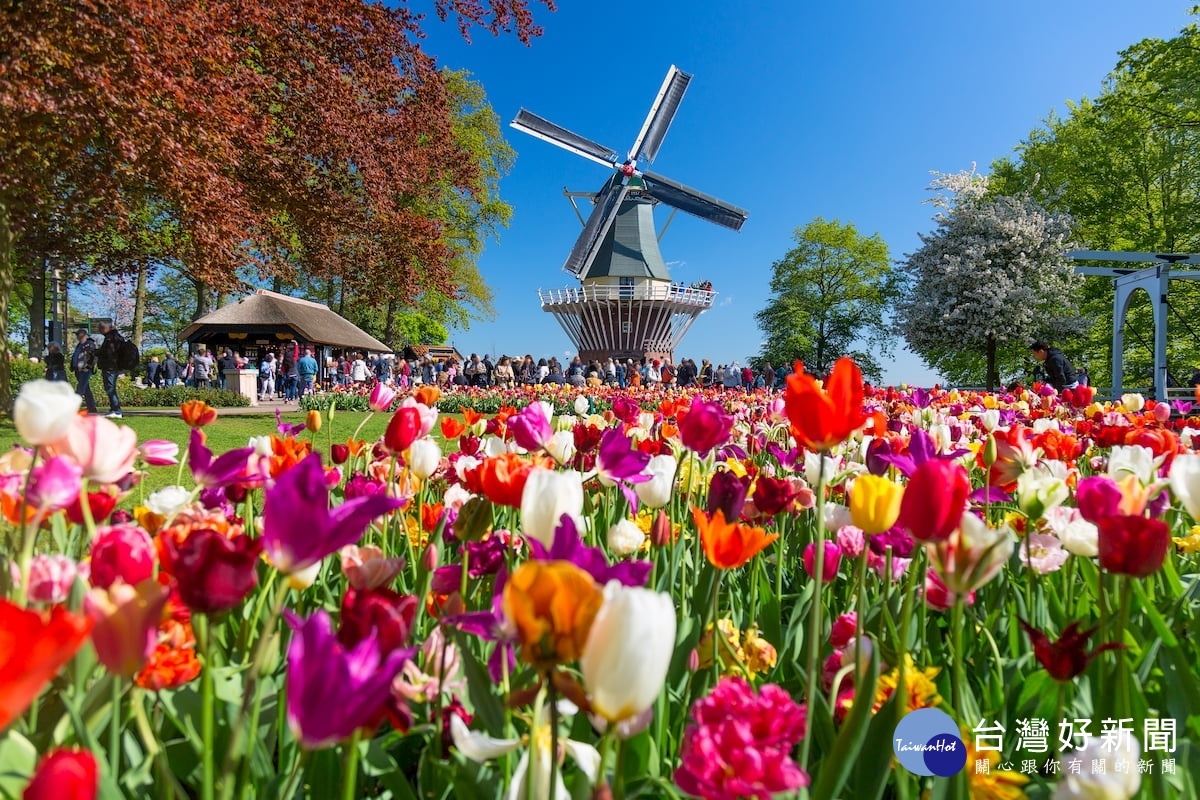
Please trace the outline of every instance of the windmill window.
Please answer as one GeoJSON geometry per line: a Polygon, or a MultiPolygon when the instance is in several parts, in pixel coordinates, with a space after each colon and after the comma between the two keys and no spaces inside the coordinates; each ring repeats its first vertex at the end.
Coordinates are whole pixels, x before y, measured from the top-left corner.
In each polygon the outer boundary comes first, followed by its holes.
{"type": "Polygon", "coordinates": [[[620,291],[620,296],[623,298],[633,298],[634,280],[632,277],[619,277],[620,291]]]}

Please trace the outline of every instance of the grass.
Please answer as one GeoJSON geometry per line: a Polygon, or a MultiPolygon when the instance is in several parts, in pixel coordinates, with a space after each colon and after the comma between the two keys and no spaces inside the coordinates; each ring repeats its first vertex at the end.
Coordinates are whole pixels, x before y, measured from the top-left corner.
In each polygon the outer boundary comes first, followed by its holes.
{"type": "MultiPolygon", "coordinates": [[[[352,436],[359,425],[366,421],[358,437],[370,441],[378,439],[385,430],[391,415],[336,411],[332,422],[323,414],[323,424],[319,433],[300,432],[299,438],[312,438],[315,449],[327,454],[330,442],[344,442],[352,436]]],[[[277,433],[273,415],[234,416],[220,416],[217,421],[204,429],[209,447],[217,455],[232,449],[245,447],[251,437],[277,433]]],[[[137,431],[139,443],[153,439],[169,440],[179,444],[181,457],[185,456],[191,429],[177,416],[127,416],[118,423],[137,431]]],[[[127,507],[139,498],[165,486],[176,483],[178,466],[147,467],[144,481],[121,505],[127,507]]],[[[0,453],[21,443],[10,418],[0,421],[0,453]]],[[[303,423],[306,415],[298,411],[283,413],[283,421],[290,423],[303,423]]],[[[183,485],[191,485],[190,475],[184,475],[183,485]]],[[[435,427],[434,436],[440,438],[440,431],[435,427]]]]}

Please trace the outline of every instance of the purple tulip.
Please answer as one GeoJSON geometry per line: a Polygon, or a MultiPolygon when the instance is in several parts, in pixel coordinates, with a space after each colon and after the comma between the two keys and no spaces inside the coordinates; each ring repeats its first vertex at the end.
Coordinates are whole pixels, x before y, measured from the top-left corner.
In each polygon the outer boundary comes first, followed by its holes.
{"type": "Polygon", "coordinates": [[[404,501],[379,494],[349,499],[330,511],[328,489],[319,454],[313,453],[278,478],[274,486],[265,491],[262,540],[264,551],[273,565],[282,572],[290,574],[307,568],[347,545],[357,543],[372,520],[402,506],[404,501]]]}
{"type": "Polygon", "coordinates": [[[750,477],[740,478],[730,470],[719,469],[713,473],[710,484],[706,510],[711,515],[720,510],[724,512],[725,519],[729,521],[735,521],[740,518],[746,499],[750,484],[750,477]]]}
{"type": "Polygon", "coordinates": [[[282,437],[286,438],[294,436],[306,429],[305,423],[285,423],[282,419],[281,411],[277,408],[275,413],[277,422],[277,430],[282,437]]]}
{"type": "Polygon", "coordinates": [[[631,483],[640,483],[652,479],[644,471],[651,458],[650,454],[635,449],[631,440],[617,428],[609,428],[602,435],[599,446],[596,465],[598,474],[611,481],[625,481],[631,483]]]}
{"type": "Polygon", "coordinates": [[[219,488],[243,480],[247,480],[246,467],[250,457],[254,452],[252,447],[241,448],[229,451],[214,459],[212,451],[206,446],[204,433],[198,429],[193,429],[189,443],[188,464],[197,485],[208,489],[219,488]]]}
{"type": "Polygon", "coordinates": [[[1189,414],[1192,409],[1194,404],[1192,402],[1183,400],[1172,401],[1172,406],[1180,416],[1185,416],[1189,414]]]}
{"type": "Polygon", "coordinates": [[[391,698],[391,685],[407,660],[415,656],[416,648],[396,649],[381,659],[376,630],[350,649],[345,649],[338,641],[328,614],[320,609],[306,620],[285,609],[284,614],[295,633],[288,650],[287,664],[287,716],[290,729],[303,748],[313,750],[334,746],[348,738],[360,728],[375,724],[391,698]],[[337,702],[330,702],[330,689],[337,688],[337,702]]]}
{"type": "Polygon", "coordinates": [[[585,545],[579,536],[574,521],[567,515],[563,515],[556,529],[551,548],[547,548],[532,538],[527,539],[532,558],[539,560],[553,560],[568,561],[589,574],[601,587],[611,580],[615,580],[628,587],[644,587],[653,565],[647,561],[623,561],[610,566],[602,549],[585,545]]]}
{"type": "Polygon", "coordinates": [[[553,434],[550,417],[545,405],[541,402],[533,402],[508,420],[508,427],[518,445],[528,451],[535,452],[543,449],[550,440],[553,434]]]}
{"type": "Polygon", "coordinates": [[[74,502],[81,492],[83,469],[72,460],[56,455],[34,469],[30,477],[27,499],[30,506],[46,513],[65,508],[74,502]]]}
{"type": "Polygon", "coordinates": [[[489,675],[495,683],[500,683],[504,674],[511,674],[515,671],[516,663],[512,637],[502,610],[503,591],[507,581],[507,570],[502,566],[494,582],[492,603],[490,611],[469,612],[444,618],[441,622],[445,625],[478,637],[485,641],[497,643],[488,659],[487,666],[489,675]]]}
{"type": "Polygon", "coordinates": [[[917,467],[934,458],[953,460],[965,455],[968,451],[960,449],[943,455],[938,454],[936,444],[926,431],[920,428],[915,428],[910,436],[907,454],[889,454],[879,453],[874,457],[878,460],[896,467],[905,476],[911,478],[917,467]]]}

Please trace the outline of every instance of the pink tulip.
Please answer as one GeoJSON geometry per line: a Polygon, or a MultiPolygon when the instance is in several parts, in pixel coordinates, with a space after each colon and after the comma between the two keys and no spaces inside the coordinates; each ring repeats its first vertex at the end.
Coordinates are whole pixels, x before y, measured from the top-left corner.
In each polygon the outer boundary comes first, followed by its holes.
{"type": "MultiPolygon", "coordinates": [[[[842,555],[841,548],[835,542],[825,541],[823,551],[823,557],[822,583],[831,582],[836,579],[842,555]]],[[[803,565],[810,576],[815,576],[815,544],[809,544],[806,548],[803,555],[803,565]]]]}
{"type": "Polygon", "coordinates": [[[68,507],[77,499],[80,493],[83,471],[76,463],[69,459],[56,455],[32,471],[27,498],[31,506],[47,513],[68,507]]]}
{"type": "MultiPolygon", "coordinates": [[[[77,566],[72,559],[64,555],[39,555],[34,557],[30,565],[29,582],[27,596],[31,602],[51,605],[65,602],[78,573],[77,566]]],[[[14,571],[19,581],[19,574],[14,563],[14,571]]]]}
{"type": "Polygon", "coordinates": [[[368,404],[371,411],[376,412],[385,412],[390,409],[397,396],[396,391],[389,386],[379,381],[374,387],[369,397],[368,404]]]}
{"type": "Polygon", "coordinates": [[[142,459],[147,464],[153,466],[166,466],[178,464],[179,444],[166,440],[150,440],[142,443],[138,449],[142,459]]]}
{"type": "Polygon", "coordinates": [[[84,609],[93,622],[92,639],[99,660],[111,674],[130,678],[141,670],[154,650],[157,640],[157,632],[170,591],[151,578],[134,586],[118,582],[108,590],[93,588],[84,599],[84,609]]]}
{"type": "Polygon", "coordinates": [[[146,531],[134,524],[99,527],[91,549],[91,586],[107,590],[118,579],[127,584],[137,584],[153,576],[155,561],[155,549],[152,539],[146,531]]]}
{"type": "Polygon", "coordinates": [[[77,416],[66,435],[61,439],[48,446],[53,452],[73,458],[83,469],[83,477],[99,483],[116,483],[132,471],[137,453],[137,433],[128,427],[118,426],[106,418],[97,416],[77,416]]]}
{"type": "Polygon", "coordinates": [[[392,583],[403,569],[405,561],[402,557],[387,558],[379,547],[348,545],[340,550],[342,569],[352,587],[359,590],[380,588],[392,583]]]}

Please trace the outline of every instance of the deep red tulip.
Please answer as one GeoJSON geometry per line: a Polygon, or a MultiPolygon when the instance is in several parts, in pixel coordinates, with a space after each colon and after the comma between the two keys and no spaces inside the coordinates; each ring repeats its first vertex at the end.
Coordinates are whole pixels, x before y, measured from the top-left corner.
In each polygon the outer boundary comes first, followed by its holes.
{"type": "Polygon", "coordinates": [[[378,640],[381,657],[407,645],[417,607],[416,596],[400,594],[387,588],[366,589],[360,590],[349,587],[343,599],[337,639],[345,648],[352,648],[375,632],[378,640]]]}
{"type": "Polygon", "coordinates": [[[969,477],[961,465],[951,460],[935,458],[924,462],[915,469],[904,492],[898,522],[899,526],[907,530],[915,540],[938,542],[946,540],[960,525],[970,491],[969,477]]]}
{"type": "Polygon", "coordinates": [[[97,762],[91,751],[60,749],[52,752],[42,761],[23,795],[23,800],[93,800],[97,797],[99,786],[97,762]]]}
{"type": "Polygon", "coordinates": [[[1073,623],[1063,630],[1058,640],[1052,642],[1047,636],[1024,621],[1019,621],[1033,643],[1035,656],[1044,669],[1055,679],[1061,681],[1070,681],[1084,672],[1090,662],[1102,652],[1123,647],[1120,643],[1112,642],[1101,645],[1090,652],[1086,651],[1087,641],[1098,628],[1094,627],[1084,631],[1079,631],[1079,623],[1073,623]]]}
{"type": "Polygon", "coordinates": [[[261,549],[257,541],[243,535],[227,537],[213,530],[202,529],[191,532],[178,546],[172,538],[166,541],[172,552],[170,559],[180,598],[192,612],[213,614],[229,610],[240,604],[258,582],[257,568],[258,558],[261,549]]]}
{"type": "Polygon", "coordinates": [[[713,473],[710,484],[706,509],[710,516],[718,510],[723,510],[726,520],[736,520],[740,518],[744,507],[750,482],[750,477],[740,478],[730,470],[719,469],[713,473]]]}
{"type": "Polygon", "coordinates": [[[412,406],[401,406],[393,415],[386,429],[383,442],[386,448],[393,453],[399,453],[407,450],[420,434],[422,424],[419,410],[412,406]]]}
{"type": "Polygon", "coordinates": [[[1098,545],[1100,566],[1108,572],[1136,577],[1144,577],[1154,574],[1163,566],[1171,543],[1169,526],[1163,521],[1142,516],[1120,515],[1101,519],[1098,525],[1099,530],[1098,545]]]}
{"type": "Polygon", "coordinates": [[[348,460],[350,453],[350,447],[346,444],[333,444],[330,448],[330,459],[335,464],[343,464],[348,460]]]}
{"type": "MultiPolygon", "coordinates": [[[[108,492],[89,492],[87,496],[89,509],[94,523],[99,524],[107,520],[117,503],[117,496],[108,492]]],[[[75,524],[81,525],[86,524],[81,503],[82,493],[67,507],[65,512],[68,520],[75,524]]]]}
{"type": "Polygon", "coordinates": [[[756,478],[753,499],[755,508],[760,516],[773,516],[786,509],[791,505],[796,496],[796,491],[791,481],[785,478],[776,478],[761,474],[756,478]]]}
{"type": "Polygon", "coordinates": [[[719,401],[707,402],[697,397],[692,403],[686,415],[679,420],[678,426],[680,439],[684,446],[702,456],[706,456],[712,449],[723,444],[729,440],[734,420],[719,401]]]}
{"type": "Polygon", "coordinates": [[[791,424],[791,432],[800,444],[814,450],[826,450],[846,440],[852,433],[865,425],[869,418],[863,412],[864,389],[862,375],[856,364],[850,358],[840,358],[835,364],[824,386],[819,385],[814,377],[805,373],[802,362],[796,362],[793,374],[788,376],[785,397],[785,410],[791,424]]]}

